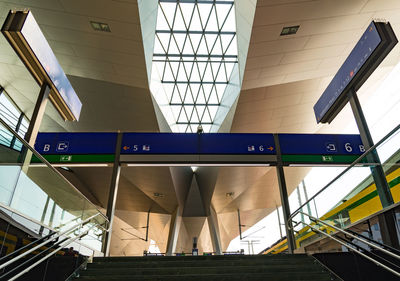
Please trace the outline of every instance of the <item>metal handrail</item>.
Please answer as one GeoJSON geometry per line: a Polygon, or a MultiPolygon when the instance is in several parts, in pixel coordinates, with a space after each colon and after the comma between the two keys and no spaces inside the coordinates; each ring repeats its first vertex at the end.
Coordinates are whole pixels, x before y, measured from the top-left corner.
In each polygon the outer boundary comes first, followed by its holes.
{"type": "Polygon", "coordinates": [[[312,229],[314,231],[324,235],[335,241],[349,249],[357,253],[365,258],[369,260],[378,266],[379,266],[387,270],[397,276],[400,277],[400,273],[383,264],[367,255],[355,248],[335,237],[316,228],[306,223],[303,223],[312,229]]]}
{"type": "Polygon", "coordinates": [[[82,226],[87,223],[95,217],[99,215],[99,213],[96,214],[83,221],[79,223],[74,225],[66,230],[63,231],[58,233],[54,238],[46,241],[21,254],[18,256],[5,263],[0,265],[0,269],[1,269],[17,261],[23,257],[34,251],[39,248],[49,243],[53,240],[56,239],[61,236],[71,232],[75,230],[77,227],[82,226]]]}
{"type": "Polygon", "coordinates": [[[37,265],[39,264],[53,255],[63,248],[64,248],[73,242],[87,235],[91,229],[92,231],[92,229],[98,225],[93,225],[87,230],[81,234],[73,238],[69,238],[67,242],[63,244],[55,250],[44,257],[30,266],[25,269],[13,277],[8,280],[11,281],[15,280],[21,276],[29,271],[37,265]]]}
{"type": "Polygon", "coordinates": [[[399,124],[377,143],[368,149],[360,156],[348,167],[342,172],[332,180],[320,190],[315,194],[311,197],[297,209],[289,216],[290,219],[294,217],[296,215],[306,206],[320,194],[324,191],[331,185],[356,165],[363,159],[372,151],[374,150],[380,145],[384,142],[390,137],[397,131],[400,130],[400,124],[399,124]]]}
{"type": "Polygon", "coordinates": [[[301,214],[306,215],[312,220],[315,222],[318,222],[332,228],[361,242],[371,247],[381,251],[384,253],[393,257],[400,260],[400,256],[397,255],[387,250],[382,248],[379,246],[368,241],[340,228],[330,224],[324,221],[314,217],[311,215],[307,214],[303,212],[300,212],[301,214]]]}
{"type": "Polygon", "coordinates": [[[5,256],[0,258],[0,262],[3,262],[1,261],[6,260],[12,256],[13,256],[17,253],[30,247],[34,245],[35,244],[48,239],[52,236],[56,234],[56,232],[51,232],[51,233],[41,238],[26,245],[5,256]]]}
{"type": "Polygon", "coordinates": [[[109,221],[107,217],[103,214],[101,212],[94,204],[92,204],[90,200],[83,194],[72,184],[56,169],[39,153],[24,139],[16,132],[6,123],[0,117],[0,123],[8,130],[26,147],[39,159],[50,169],[60,177],[83,198],[88,202],[94,206],[94,207],[103,218],[107,221],[109,221]]]}
{"type": "Polygon", "coordinates": [[[390,249],[390,251],[395,252],[400,255],[400,250],[397,249],[381,243],[372,239],[361,234],[351,230],[352,229],[347,229],[347,231],[353,234],[358,236],[359,237],[363,238],[369,241],[371,241],[377,245],[381,246],[383,248],[390,249]]]}

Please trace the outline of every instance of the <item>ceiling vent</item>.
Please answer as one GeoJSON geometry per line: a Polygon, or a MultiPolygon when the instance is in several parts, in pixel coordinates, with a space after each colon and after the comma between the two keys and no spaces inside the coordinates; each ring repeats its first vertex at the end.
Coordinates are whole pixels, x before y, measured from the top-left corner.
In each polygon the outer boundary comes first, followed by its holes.
{"type": "Polygon", "coordinates": [[[284,36],[289,35],[296,34],[299,28],[299,25],[296,26],[284,27],[281,32],[280,36],[284,36]]]}
{"type": "Polygon", "coordinates": [[[96,31],[111,32],[109,25],[107,23],[103,23],[99,22],[90,21],[90,23],[93,29],[96,31]]]}

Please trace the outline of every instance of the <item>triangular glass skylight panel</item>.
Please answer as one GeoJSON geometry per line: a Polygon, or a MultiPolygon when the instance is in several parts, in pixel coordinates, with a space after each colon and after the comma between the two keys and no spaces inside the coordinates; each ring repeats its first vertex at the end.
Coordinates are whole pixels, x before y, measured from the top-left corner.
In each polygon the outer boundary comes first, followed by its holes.
{"type": "Polygon", "coordinates": [[[190,23],[191,18],[193,13],[195,4],[193,3],[181,3],[179,4],[183,15],[184,21],[186,25],[186,28],[188,28],[190,23]]]}
{"type": "Polygon", "coordinates": [[[215,8],[214,6],[209,17],[205,30],[209,32],[210,31],[217,31],[219,30],[219,26],[217,22],[217,18],[215,8]]]}
{"type": "Polygon", "coordinates": [[[176,42],[179,50],[179,53],[182,53],[184,48],[184,44],[188,43],[186,41],[186,36],[187,38],[186,34],[179,33],[175,33],[174,36],[176,42]]]}
{"type": "Polygon", "coordinates": [[[203,29],[205,29],[207,23],[210,15],[211,10],[213,7],[214,6],[210,3],[209,3],[201,5],[200,3],[199,9],[200,17],[202,24],[203,29]]]}
{"type": "Polygon", "coordinates": [[[197,5],[195,5],[191,21],[189,26],[189,30],[192,31],[201,31],[203,29],[202,26],[199,13],[197,7],[197,5]]]}
{"type": "Polygon", "coordinates": [[[174,21],[173,30],[186,30],[186,27],[183,16],[181,12],[181,10],[178,4],[176,11],[175,19],[174,21]]]}
{"type": "MultiPolygon", "coordinates": [[[[164,16],[169,26],[172,27],[174,17],[176,8],[176,4],[174,3],[172,3],[160,1],[159,3],[159,7],[162,9],[159,9],[158,18],[164,16]]],[[[158,19],[157,18],[157,21],[158,23],[158,19]]]]}
{"type": "Polygon", "coordinates": [[[229,0],[223,1],[183,1],[159,0],[157,25],[153,61],[160,76],[161,83],[169,86],[162,87],[171,107],[169,115],[175,118],[174,122],[168,121],[173,131],[186,132],[196,132],[197,125],[202,125],[204,131],[208,132],[214,125],[214,119],[219,107],[234,66],[237,62],[236,28],[234,2],[229,0]]]}

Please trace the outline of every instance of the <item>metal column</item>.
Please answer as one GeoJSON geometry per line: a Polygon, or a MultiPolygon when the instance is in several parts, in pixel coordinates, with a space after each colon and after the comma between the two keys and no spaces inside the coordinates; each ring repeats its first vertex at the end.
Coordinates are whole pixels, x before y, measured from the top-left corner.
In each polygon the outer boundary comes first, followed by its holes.
{"type": "MultiPolygon", "coordinates": [[[[373,150],[366,156],[368,163],[375,163],[376,165],[370,167],[371,171],[383,209],[395,203],[394,201],[387,182],[385,174],[376,150],[373,150]]],[[[366,150],[374,145],[366,120],[356,93],[354,90],[349,90],[349,100],[364,147],[366,150]]],[[[396,221],[394,212],[391,210],[379,215],[379,220],[382,237],[384,243],[396,248],[400,248],[397,230],[396,229],[396,221]]]]}
{"type": "Polygon", "coordinates": [[[121,168],[119,163],[120,157],[121,146],[123,134],[119,131],[117,138],[116,146],[115,151],[115,156],[109,192],[106,215],[109,221],[109,225],[108,230],[105,235],[105,238],[103,244],[102,250],[105,256],[109,256],[110,250],[110,245],[112,233],[112,229],[114,217],[116,201],[118,190],[119,181],[121,168]]]}
{"type": "Polygon", "coordinates": [[[289,218],[291,214],[290,209],[286,184],[283,167],[279,142],[279,138],[277,134],[274,134],[274,137],[277,155],[277,164],[276,168],[277,174],[280,193],[282,208],[284,221],[285,225],[286,233],[288,248],[288,253],[293,253],[296,247],[295,239],[292,224],[289,218]]]}

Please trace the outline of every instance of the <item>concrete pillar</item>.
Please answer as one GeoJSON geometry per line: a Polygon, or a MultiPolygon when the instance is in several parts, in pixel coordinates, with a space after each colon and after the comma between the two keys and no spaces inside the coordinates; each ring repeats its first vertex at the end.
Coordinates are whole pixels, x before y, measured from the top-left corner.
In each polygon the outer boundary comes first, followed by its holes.
{"type": "Polygon", "coordinates": [[[207,218],[211,239],[213,246],[214,252],[218,255],[222,255],[222,251],[220,234],[217,214],[212,206],[210,206],[210,214],[207,218]]]}
{"type": "Polygon", "coordinates": [[[172,256],[176,251],[176,247],[178,239],[180,228],[182,221],[182,207],[180,206],[179,205],[171,216],[170,228],[168,237],[166,253],[167,256],[172,256]]]}

